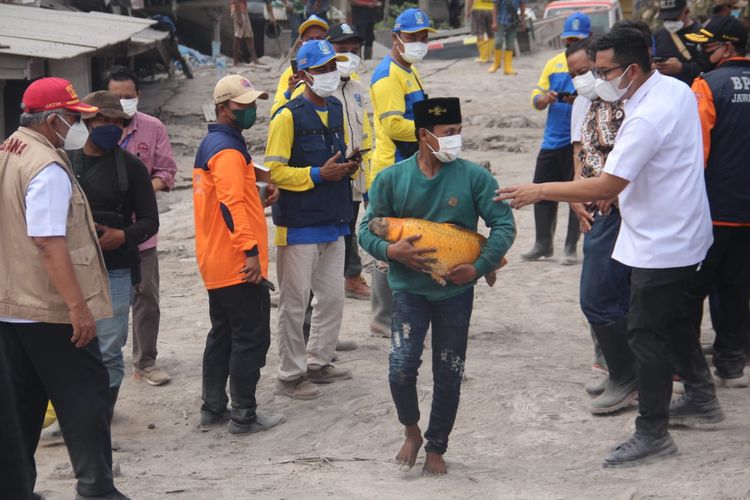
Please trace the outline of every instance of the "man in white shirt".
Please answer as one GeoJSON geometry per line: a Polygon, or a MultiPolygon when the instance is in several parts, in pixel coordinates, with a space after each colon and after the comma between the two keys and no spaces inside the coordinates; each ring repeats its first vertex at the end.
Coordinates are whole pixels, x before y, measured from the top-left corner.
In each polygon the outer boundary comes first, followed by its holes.
{"type": "Polygon", "coordinates": [[[618,198],[622,222],[612,258],[632,268],[628,339],[636,359],[640,411],[633,436],[614,450],[604,461],[604,467],[632,465],[675,453],[677,449],[668,432],[668,422],[682,425],[721,422],[724,416],[715,394],[715,388],[697,337],[692,330],[684,306],[699,263],[703,260],[712,242],[711,220],[703,175],[703,157],[700,122],[695,98],[686,85],[651,70],[648,44],[642,33],[629,27],[613,31],[598,40],[596,57],[597,93],[608,102],[627,100],[624,105],[625,118],[600,176],[566,183],[531,184],[499,190],[498,200],[510,200],[514,209],[543,200],[586,202],[618,198]],[[685,395],[670,405],[673,368],[685,379],[685,395]]]}

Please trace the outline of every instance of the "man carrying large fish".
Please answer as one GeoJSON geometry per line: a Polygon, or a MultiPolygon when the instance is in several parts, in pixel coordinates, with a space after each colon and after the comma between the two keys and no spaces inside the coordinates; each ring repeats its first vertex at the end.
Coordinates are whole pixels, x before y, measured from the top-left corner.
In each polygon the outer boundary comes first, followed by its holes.
{"type": "Polygon", "coordinates": [[[414,465],[422,443],[416,381],[427,330],[432,323],[432,340],[434,389],[431,415],[426,436],[424,472],[442,476],[447,470],[443,458],[457,413],[473,300],[473,287],[477,279],[494,271],[514,241],[516,230],[510,206],[492,202],[497,183],[493,176],[478,164],[458,158],[461,148],[461,116],[459,98],[434,98],[414,103],[414,120],[419,149],[415,155],[381,172],[370,187],[368,208],[360,228],[360,245],[378,260],[389,262],[388,282],[393,291],[392,346],[389,361],[389,383],[400,423],[405,426],[405,441],[396,458],[398,462],[409,467],[414,465]],[[491,230],[486,240],[476,233],[479,216],[491,230]]]}

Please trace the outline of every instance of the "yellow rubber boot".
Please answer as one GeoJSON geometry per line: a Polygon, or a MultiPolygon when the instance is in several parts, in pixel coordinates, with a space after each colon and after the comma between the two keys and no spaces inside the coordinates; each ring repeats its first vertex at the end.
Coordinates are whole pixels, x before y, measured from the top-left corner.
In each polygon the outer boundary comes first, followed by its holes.
{"type": "Polygon", "coordinates": [[[489,58],[487,51],[487,40],[478,40],[476,44],[478,49],[479,57],[474,60],[481,64],[487,63],[489,58]]]}
{"type": "Polygon", "coordinates": [[[518,75],[514,71],[512,66],[513,54],[513,50],[506,50],[504,54],[504,64],[505,62],[504,74],[509,75],[518,75]]]}
{"type": "Polygon", "coordinates": [[[502,63],[502,57],[503,51],[499,49],[495,49],[497,50],[494,50],[494,61],[492,66],[488,69],[488,73],[493,73],[497,71],[501,67],[502,63]]]}
{"type": "Polygon", "coordinates": [[[51,402],[48,402],[48,406],[46,411],[44,420],[43,424],[43,428],[46,428],[53,424],[56,420],[56,413],[53,407],[51,402]]]}

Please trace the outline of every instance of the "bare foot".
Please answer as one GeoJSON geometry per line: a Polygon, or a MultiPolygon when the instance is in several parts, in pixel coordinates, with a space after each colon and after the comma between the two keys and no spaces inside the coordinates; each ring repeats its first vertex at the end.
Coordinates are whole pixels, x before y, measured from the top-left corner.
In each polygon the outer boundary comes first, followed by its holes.
{"type": "Polygon", "coordinates": [[[421,435],[421,431],[417,425],[413,425],[405,427],[405,434],[406,438],[396,458],[397,463],[410,469],[415,465],[418,453],[422,445],[423,441],[421,435]]]}
{"type": "Polygon", "coordinates": [[[447,467],[444,460],[442,455],[434,452],[426,452],[426,458],[423,470],[423,474],[435,476],[439,476],[447,474],[447,467]]]}

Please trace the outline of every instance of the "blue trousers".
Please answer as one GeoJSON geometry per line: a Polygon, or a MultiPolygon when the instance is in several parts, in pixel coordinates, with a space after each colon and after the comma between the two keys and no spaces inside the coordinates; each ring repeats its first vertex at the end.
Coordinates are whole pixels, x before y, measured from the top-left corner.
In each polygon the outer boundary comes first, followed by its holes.
{"type": "Polygon", "coordinates": [[[620,227],[621,219],[618,209],[614,206],[608,215],[596,214],[591,230],[584,235],[582,266],[580,284],[580,302],[581,308],[589,323],[595,326],[612,324],[628,314],[630,291],[630,268],[611,258],[620,227]]]}
{"type": "Polygon", "coordinates": [[[391,349],[389,360],[389,380],[391,392],[397,411],[399,422],[405,426],[418,424],[420,418],[416,382],[427,331],[432,323],[432,350],[433,396],[429,423],[425,436],[427,443],[425,447],[426,451],[444,454],[447,448],[449,435],[453,427],[458,408],[467,344],[468,333],[473,304],[473,287],[458,295],[444,300],[431,302],[423,296],[404,292],[394,292],[393,303],[391,349]]]}
{"type": "Polygon", "coordinates": [[[109,387],[120,387],[124,376],[124,364],[122,350],[127,341],[128,331],[129,312],[132,298],[132,290],[130,269],[113,269],[108,272],[113,311],[113,317],[99,320],[96,323],[97,336],[104,364],[109,374],[109,387]]]}

